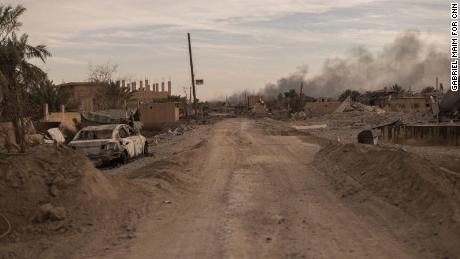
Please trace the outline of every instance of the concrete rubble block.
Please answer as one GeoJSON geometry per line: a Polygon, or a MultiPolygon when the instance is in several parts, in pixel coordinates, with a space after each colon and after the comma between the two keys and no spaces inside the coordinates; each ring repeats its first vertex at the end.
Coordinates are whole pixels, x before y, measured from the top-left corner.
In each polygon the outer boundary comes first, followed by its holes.
{"type": "Polygon", "coordinates": [[[63,134],[62,133],[59,128],[51,128],[47,130],[47,131],[53,140],[54,141],[60,144],[64,143],[65,142],[65,138],[63,134]]]}

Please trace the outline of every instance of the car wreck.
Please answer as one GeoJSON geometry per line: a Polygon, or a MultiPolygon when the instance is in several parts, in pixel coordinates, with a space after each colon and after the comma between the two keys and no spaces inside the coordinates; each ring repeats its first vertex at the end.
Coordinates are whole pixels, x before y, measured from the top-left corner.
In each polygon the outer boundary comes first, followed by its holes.
{"type": "Polygon", "coordinates": [[[114,162],[119,163],[126,164],[130,159],[148,154],[148,144],[145,137],[141,135],[139,131],[128,125],[124,124],[109,124],[111,125],[89,126],[84,128],[77,133],[72,141],[68,144],[72,149],[79,150],[86,154],[95,164],[97,166],[103,166],[114,162]]]}

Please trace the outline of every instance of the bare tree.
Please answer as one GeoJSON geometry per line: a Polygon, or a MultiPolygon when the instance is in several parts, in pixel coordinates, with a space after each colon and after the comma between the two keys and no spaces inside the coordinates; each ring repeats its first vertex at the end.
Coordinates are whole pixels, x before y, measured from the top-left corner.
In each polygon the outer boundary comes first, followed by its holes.
{"type": "Polygon", "coordinates": [[[118,68],[118,64],[113,64],[110,62],[106,62],[105,64],[101,64],[95,65],[90,64],[88,67],[88,81],[93,82],[101,82],[108,83],[112,82],[112,79],[115,73],[117,72],[118,68]]]}

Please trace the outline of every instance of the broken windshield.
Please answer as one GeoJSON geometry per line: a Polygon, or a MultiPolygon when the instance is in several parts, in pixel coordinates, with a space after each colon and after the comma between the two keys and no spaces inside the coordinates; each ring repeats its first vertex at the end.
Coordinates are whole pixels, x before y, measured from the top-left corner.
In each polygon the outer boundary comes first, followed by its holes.
{"type": "Polygon", "coordinates": [[[79,135],[77,136],[76,140],[87,140],[106,139],[111,139],[112,137],[112,130],[83,130],[85,131],[81,131],[79,135]]]}

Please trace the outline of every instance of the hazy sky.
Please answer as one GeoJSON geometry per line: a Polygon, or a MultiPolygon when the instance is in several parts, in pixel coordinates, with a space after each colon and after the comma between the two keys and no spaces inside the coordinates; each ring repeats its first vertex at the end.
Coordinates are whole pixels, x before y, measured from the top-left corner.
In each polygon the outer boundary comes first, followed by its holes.
{"type": "Polygon", "coordinates": [[[28,9],[22,19],[24,25],[22,31],[30,34],[33,44],[46,44],[54,56],[43,66],[55,83],[87,80],[88,63],[97,64],[109,61],[119,64],[119,76],[130,75],[138,80],[147,77],[151,82],[172,78],[174,94],[183,94],[182,86],[190,86],[190,75],[186,33],[191,32],[196,77],[205,79],[205,85],[197,87],[198,97],[204,99],[222,96],[243,89],[258,89],[294,71],[300,66],[308,64],[311,76],[318,72],[325,58],[344,55],[350,48],[362,45],[373,51],[377,51],[393,40],[399,32],[407,30],[418,30],[426,41],[447,52],[449,45],[450,2],[431,0],[394,1],[352,0],[333,1],[329,0],[217,0],[213,1],[193,0],[112,0],[108,1],[90,0],[35,0],[11,1],[6,4],[22,4],[28,9]]]}

